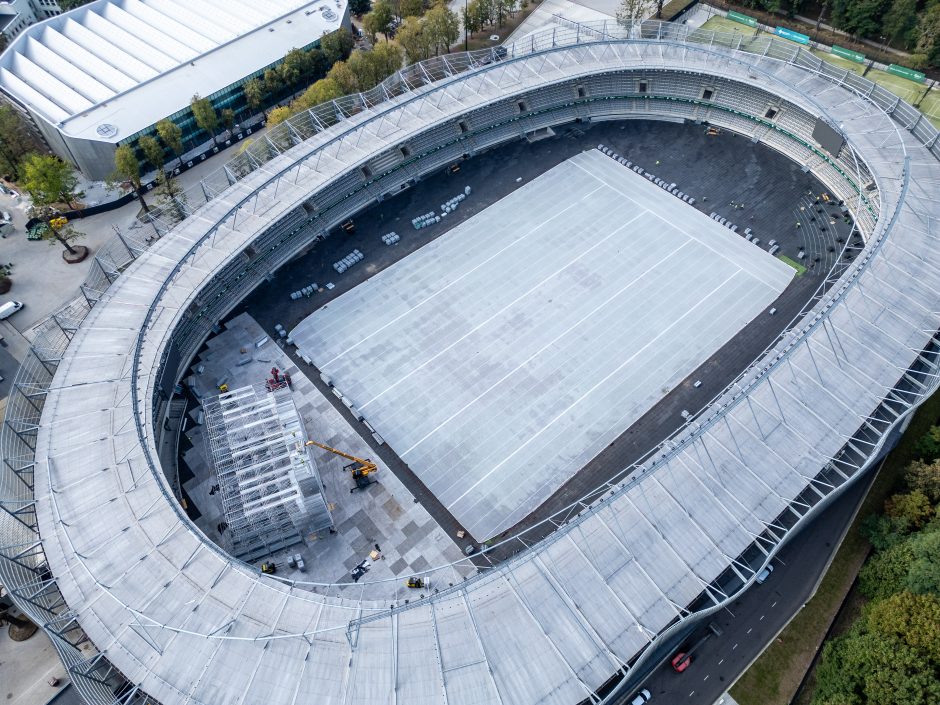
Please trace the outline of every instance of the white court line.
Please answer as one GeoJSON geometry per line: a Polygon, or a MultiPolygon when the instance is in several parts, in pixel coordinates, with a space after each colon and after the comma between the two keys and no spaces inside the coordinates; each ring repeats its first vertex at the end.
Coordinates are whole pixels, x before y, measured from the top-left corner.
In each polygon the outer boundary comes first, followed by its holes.
{"type": "Polygon", "coordinates": [[[490,386],[475,398],[459,409],[405,451],[399,454],[402,458],[447,424],[498,386],[560,339],[579,326],[598,311],[646,276],[654,269],[672,256],[688,243],[682,243],[665,255],[658,261],[649,267],[647,271],[626,284],[583,316],[578,320],[551,340],[490,386]]]}
{"type": "Polygon", "coordinates": [[[605,384],[609,378],[618,372],[638,355],[658,340],[668,331],[688,316],[706,300],[716,293],[739,272],[735,272],[693,306],[684,314],[670,324],[658,335],[652,338],[643,346],[571,404],[535,434],[530,437],[512,453],[488,472],[458,497],[448,505],[448,510],[452,507],[478,485],[511,459],[515,455],[543,433],[557,421],[564,416],[574,407],[595,391],[600,386],[605,384]]]}
{"type": "MultiPolygon", "coordinates": [[[[326,367],[393,324],[411,313],[488,263],[538,230],[548,223],[575,207],[580,205],[584,200],[603,188],[602,184],[545,220],[539,223],[527,232],[514,240],[485,260],[453,281],[398,316],[390,320],[380,328],[336,355],[331,359],[320,365],[321,371],[325,371],[326,367]]],[[[443,238],[454,232],[456,228],[441,236],[443,238]]],[[[520,193],[521,189],[512,194],[520,193]]],[[[461,223],[458,228],[464,224],[461,223]]]]}
{"type": "Polygon", "coordinates": [[[469,330],[464,334],[397,381],[375,396],[358,407],[360,411],[390,391],[474,333],[504,313],[521,300],[526,297],[580,260],[589,253],[648,212],[644,211],[613,230],[606,236],[558,269],[550,274],[500,309],[491,316],[469,330]]]}
{"type": "MultiPolygon", "coordinates": [[[[705,239],[696,236],[688,232],[681,227],[674,221],[659,215],[655,210],[651,209],[648,203],[642,205],[655,217],[686,236],[695,242],[700,244],[710,250],[719,257],[735,266],[740,267],[739,262],[735,260],[741,258],[733,258],[721,250],[717,249],[705,239]]],[[[580,165],[574,160],[571,161],[574,166],[619,194],[623,197],[641,206],[641,204],[618,187],[618,186],[595,175],[580,165]]],[[[700,217],[705,218],[709,221],[708,227],[712,227],[712,224],[727,231],[733,238],[741,238],[738,234],[733,232],[708,218],[702,212],[690,205],[680,200],[679,201],[682,205],[687,207],[700,217]]],[[[651,187],[663,192],[671,196],[673,195],[662,189],[631,170],[616,162],[610,161],[615,165],[626,171],[625,177],[631,175],[636,179],[649,183],[651,187]]],[[[791,274],[788,282],[792,279],[795,272],[791,267],[781,262],[759,247],[755,247],[755,250],[772,258],[778,263],[790,270],[791,274]]],[[[763,284],[763,280],[755,273],[744,268],[744,273],[763,284]]],[[[741,253],[747,253],[752,251],[738,248],[741,253]]],[[[732,242],[731,238],[724,237],[728,243],[732,242]]],[[[658,200],[649,197],[648,201],[658,200]]],[[[726,234],[722,232],[722,237],[726,234]]],[[[776,268],[776,265],[771,269],[776,268]]]]}

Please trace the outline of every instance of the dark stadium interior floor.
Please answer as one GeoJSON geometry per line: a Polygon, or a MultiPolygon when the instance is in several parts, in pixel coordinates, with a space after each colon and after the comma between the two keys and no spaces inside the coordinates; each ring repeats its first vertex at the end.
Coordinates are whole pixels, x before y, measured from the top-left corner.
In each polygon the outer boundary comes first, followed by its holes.
{"type": "MultiPolygon", "coordinates": [[[[761,314],[675,388],[518,525],[502,535],[507,536],[533,526],[577,500],[641,458],[683,424],[682,411],[697,412],[777,338],[817,290],[851,230],[835,203],[816,202],[825,189],[820,182],[782,155],[747,138],[725,132],[709,137],[702,125],[646,121],[625,121],[556,127],[556,136],[530,144],[521,139],[490,150],[461,163],[460,173],[431,175],[396,197],[370,206],[355,217],[356,231],[351,235],[334,232],[252,292],[231,316],[247,311],[274,337],[274,325],[279,323],[289,330],[320,307],[479,212],[565,159],[602,143],[697,199],[696,207],[707,214],[715,212],[743,228],[751,227],[765,250],[770,239],[781,245],[781,253],[795,260],[803,249],[808,272],[795,278],[774,304],[776,315],[761,314]],[[441,224],[415,232],[410,219],[432,210],[468,186],[473,193],[441,224]],[[362,250],[366,259],[340,276],[331,265],[354,249],[362,250]],[[289,293],[313,282],[336,287],[294,302],[289,293]],[[393,230],[402,237],[398,244],[386,247],[379,237],[393,230]]],[[[364,428],[363,437],[452,538],[461,526],[388,445],[378,448],[364,428]]],[[[318,374],[298,360],[302,370],[347,418],[354,422],[347,409],[323,385],[318,374]]],[[[489,553],[490,560],[501,560],[522,547],[514,543],[489,553]]],[[[528,532],[527,542],[554,527],[528,532]]]]}

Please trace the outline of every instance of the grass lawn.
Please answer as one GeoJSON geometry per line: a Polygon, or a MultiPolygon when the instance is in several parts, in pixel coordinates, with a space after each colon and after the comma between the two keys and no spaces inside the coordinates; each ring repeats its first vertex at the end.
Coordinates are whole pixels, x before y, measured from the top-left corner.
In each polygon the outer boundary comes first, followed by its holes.
{"type": "Polygon", "coordinates": [[[801,276],[805,274],[808,269],[800,263],[782,254],[778,254],[777,257],[782,261],[791,267],[796,270],[796,275],[797,277],[801,276]]]}
{"type": "Polygon", "coordinates": [[[909,428],[896,447],[887,457],[855,521],[848,532],[816,594],[771,645],[731,689],[731,695],[741,705],[789,705],[815,654],[867,555],[871,547],[858,531],[861,521],[867,516],[881,509],[886,498],[894,492],[906,466],[914,459],[913,445],[940,417],[940,392],[926,401],[915,415],[909,428]]]}
{"type": "MultiPolygon", "coordinates": [[[[911,104],[917,102],[927,86],[874,68],[865,77],[880,85],[911,104]]],[[[717,15],[710,18],[702,25],[701,30],[723,32],[734,32],[746,35],[754,36],[755,30],[747,26],[717,15]]],[[[940,130],[940,90],[933,89],[920,105],[920,109],[936,127],[940,130]]],[[[822,59],[840,68],[850,70],[858,74],[863,74],[866,65],[853,62],[818,49],[811,49],[812,53],[822,59]]],[[[760,44],[760,49],[763,50],[764,45],[760,44]]],[[[741,47],[746,50],[746,44],[741,47]]]]}

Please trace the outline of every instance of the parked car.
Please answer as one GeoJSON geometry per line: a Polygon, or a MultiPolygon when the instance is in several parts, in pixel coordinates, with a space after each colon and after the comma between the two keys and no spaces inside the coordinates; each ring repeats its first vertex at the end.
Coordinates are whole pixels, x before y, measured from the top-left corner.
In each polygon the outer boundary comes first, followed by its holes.
{"type": "Polygon", "coordinates": [[[0,305],[0,320],[6,319],[18,311],[23,308],[23,303],[16,301],[8,301],[0,305]]]}
{"type": "Polygon", "coordinates": [[[681,673],[686,670],[692,661],[691,656],[685,652],[680,652],[675,655],[671,661],[672,668],[678,673],[681,673]]]}
{"type": "Polygon", "coordinates": [[[763,584],[770,576],[774,569],[774,567],[772,564],[768,564],[756,577],[756,582],[759,584],[763,584]]]}
{"type": "Polygon", "coordinates": [[[646,689],[642,689],[630,700],[630,705],[643,705],[651,700],[651,696],[650,691],[646,689]]]}

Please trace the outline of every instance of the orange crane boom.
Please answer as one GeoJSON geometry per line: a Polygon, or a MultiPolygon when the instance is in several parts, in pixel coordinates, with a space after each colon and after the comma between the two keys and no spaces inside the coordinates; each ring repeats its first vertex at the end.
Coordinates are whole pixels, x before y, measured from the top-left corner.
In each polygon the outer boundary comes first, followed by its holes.
{"type": "Polygon", "coordinates": [[[377,471],[377,465],[370,460],[362,459],[329,446],[312,440],[307,440],[303,446],[315,446],[334,454],[352,461],[359,466],[346,465],[344,469],[350,469],[354,478],[364,477],[377,471]]]}

